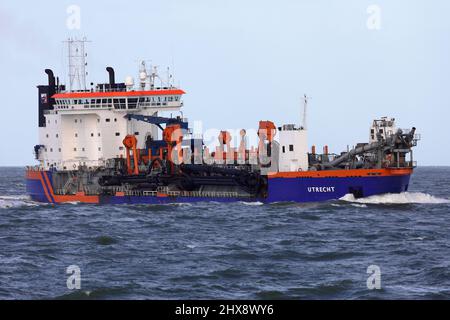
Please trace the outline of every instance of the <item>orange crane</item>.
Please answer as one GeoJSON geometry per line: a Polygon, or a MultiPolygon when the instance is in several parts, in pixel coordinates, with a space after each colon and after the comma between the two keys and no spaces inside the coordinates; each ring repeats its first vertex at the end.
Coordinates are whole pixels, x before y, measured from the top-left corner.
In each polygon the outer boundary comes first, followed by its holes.
{"type": "Polygon", "coordinates": [[[128,174],[132,174],[136,175],[139,174],[139,170],[138,157],[139,159],[137,148],[137,139],[135,135],[128,135],[123,139],[123,144],[126,148],[126,152],[127,168],[128,174]],[[132,151],[133,155],[133,166],[132,168],[131,161],[130,151],[132,151]]]}

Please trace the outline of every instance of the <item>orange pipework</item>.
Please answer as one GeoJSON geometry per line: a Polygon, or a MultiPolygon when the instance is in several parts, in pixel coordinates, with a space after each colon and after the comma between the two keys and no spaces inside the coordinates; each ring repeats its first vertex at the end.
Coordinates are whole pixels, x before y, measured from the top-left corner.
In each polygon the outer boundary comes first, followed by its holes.
{"type": "Polygon", "coordinates": [[[258,136],[261,138],[259,139],[263,138],[267,139],[270,142],[272,142],[274,137],[276,134],[276,127],[274,123],[270,121],[260,121],[259,124],[258,136]]]}
{"type": "Polygon", "coordinates": [[[227,131],[221,131],[219,135],[219,142],[220,142],[222,146],[222,144],[227,146],[227,151],[231,150],[230,149],[230,143],[232,139],[232,138],[229,132],[227,131]]]}
{"type": "Polygon", "coordinates": [[[138,157],[139,159],[137,148],[137,138],[133,135],[128,135],[124,138],[123,143],[127,150],[127,155],[126,153],[127,159],[127,165],[128,173],[132,175],[132,173],[136,175],[139,174],[138,157]],[[134,168],[134,170],[132,169],[131,164],[130,154],[130,150],[132,150],[133,154],[134,168]]]}
{"type": "Polygon", "coordinates": [[[260,121],[259,123],[258,138],[259,136],[258,153],[259,155],[262,151],[264,154],[265,147],[265,141],[266,139],[269,143],[270,146],[276,134],[276,128],[274,123],[270,121],[260,121]]]}
{"type": "Polygon", "coordinates": [[[246,151],[246,131],[245,129],[241,129],[240,132],[240,136],[241,138],[238,151],[237,159],[238,159],[245,162],[247,159],[246,155],[248,151],[247,149],[246,151]]]}
{"type": "Polygon", "coordinates": [[[228,131],[221,131],[218,137],[220,145],[220,151],[218,156],[220,160],[224,160],[231,161],[235,158],[234,154],[234,150],[232,150],[231,145],[232,136],[231,135],[228,131]],[[226,152],[224,147],[224,146],[226,146],[226,152]]]}
{"type": "Polygon", "coordinates": [[[173,124],[175,125],[170,125],[166,127],[163,131],[163,138],[166,143],[167,141],[168,149],[168,156],[167,154],[168,159],[171,164],[172,167],[173,165],[172,152],[173,152],[174,144],[176,145],[178,153],[178,162],[181,163],[182,161],[182,150],[181,145],[183,137],[183,132],[182,134],[181,126],[178,124],[173,124]]]}

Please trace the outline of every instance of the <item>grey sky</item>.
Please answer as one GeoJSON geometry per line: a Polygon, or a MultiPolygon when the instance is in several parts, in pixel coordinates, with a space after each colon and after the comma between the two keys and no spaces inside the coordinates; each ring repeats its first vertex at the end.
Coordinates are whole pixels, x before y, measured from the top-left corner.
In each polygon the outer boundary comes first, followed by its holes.
{"type": "Polygon", "coordinates": [[[450,115],[450,36],[450,1],[400,0],[386,1],[347,0],[213,1],[187,0],[157,1],[45,1],[34,2],[3,0],[0,4],[0,56],[1,70],[0,85],[2,96],[0,124],[2,155],[0,165],[19,165],[34,164],[32,149],[37,142],[37,85],[46,83],[45,68],[52,68],[57,75],[63,76],[62,41],[69,36],[86,35],[91,42],[88,47],[89,81],[102,82],[107,80],[106,65],[114,66],[117,80],[137,74],[137,60],[146,59],[161,66],[174,66],[175,77],[186,92],[184,113],[191,121],[202,120],[205,128],[255,128],[260,120],[272,120],[278,125],[300,121],[300,98],[306,92],[311,98],[308,118],[309,142],[320,150],[327,143],[333,152],[340,152],[350,145],[367,140],[371,119],[385,115],[395,117],[401,127],[417,127],[423,138],[415,152],[419,165],[450,165],[449,135],[447,122],[450,115]],[[67,7],[76,3],[81,9],[81,30],[70,30],[66,27],[67,7]],[[381,30],[370,30],[367,26],[367,7],[374,4],[381,8],[381,30]]]}

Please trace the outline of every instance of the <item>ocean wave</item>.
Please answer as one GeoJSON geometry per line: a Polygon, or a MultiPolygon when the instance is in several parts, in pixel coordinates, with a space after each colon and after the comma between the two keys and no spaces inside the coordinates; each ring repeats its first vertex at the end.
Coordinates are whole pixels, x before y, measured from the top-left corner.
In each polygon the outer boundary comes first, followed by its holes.
{"type": "Polygon", "coordinates": [[[443,292],[441,291],[443,291],[441,287],[429,286],[417,286],[397,285],[393,285],[391,286],[387,286],[386,289],[387,289],[415,294],[420,294],[427,295],[435,293],[438,294],[443,292]]]}
{"type": "Polygon", "coordinates": [[[251,206],[259,206],[265,204],[263,203],[258,201],[254,202],[251,202],[239,201],[240,204],[251,206]]]}
{"type": "Polygon", "coordinates": [[[354,203],[369,204],[446,204],[450,203],[449,199],[440,198],[429,194],[418,192],[406,192],[402,193],[394,194],[391,193],[371,196],[363,198],[356,199],[352,194],[347,194],[338,200],[340,200],[354,203]]]}
{"type": "Polygon", "coordinates": [[[54,297],[53,299],[58,300],[84,300],[97,299],[95,300],[104,299],[118,299],[118,297],[129,294],[133,288],[130,285],[125,287],[113,287],[97,288],[89,290],[77,290],[70,292],[68,292],[62,295],[54,297]]]}
{"type": "Polygon", "coordinates": [[[64,202],[64,204],[71,205],[78,205],[82,203],[79,201],[67,201],[69,202],[64,202]]]}
{"type": "Polygon", "coordinates": [[[182,207],[183,206],[189,207],[192,207],[193,205],[192,203],[184,202],[180,202],[176,203],[177,202],[173,203],[169,203],[165,205],[176,206],[182,207]]]}
{"type": "Polygon", "coordinates": [[[32,201],[28,196],[20,195],[12,195],[10,196],[0,196],[0,209],[18,208],[21,207],[35,207],[40,205],[42,204],[32,201]]]}
{"type": "Polygon", "coordinates": [[[366,208],[367,206],[367,205],[363,203],[361,204],[355,203],[350,204],[355,207],[357,207],[366,208]]]}

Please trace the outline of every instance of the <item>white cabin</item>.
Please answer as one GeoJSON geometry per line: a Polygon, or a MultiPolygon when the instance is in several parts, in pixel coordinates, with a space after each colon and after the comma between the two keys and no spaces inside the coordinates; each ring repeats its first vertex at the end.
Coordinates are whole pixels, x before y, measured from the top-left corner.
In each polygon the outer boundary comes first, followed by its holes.
{"type": "Polygon", "coordinates": [[[279,128],[279,138],[278,138],[280,146],[279,157],[279,171],[283,172],[308,171],[308,155],[307,134],[307,130],[302,127],[299,128],[292,124],[288,124],[279,128]]]}
{"type": "Polygon", "coordinates": [[[122,143],[127,134],[135,134],[138,140],[138,148],[144,148],[147,136],[151,135],[154,139],[158,139],[158,128],[154,125],[134,120],[129,120],[124,116],[128,114],[155,115],[164,111],[179,111],[182,106],[181,96],[186,92],[175,87],[136,91],[132,90],[114,91],[60,92],[53,95],[56,103],[53,110],[45,111],[45,126],[39,128],[39,144],[43,146],[39,152],[38,158],[43,169],[72,170],[80,166],[85,166],[93,168],[105,165],[107,159],[125,157],[126,151],[122,143]]]}
{"type": "Polygon", "coordinates": [[[374,120],[370,129],[369,143],[378,142],[380,137],[384,139],[385,139],[396,132],[397,130],[395,123],[395,118],[382,117],[381,119],[375,120],[374,120]]]}

